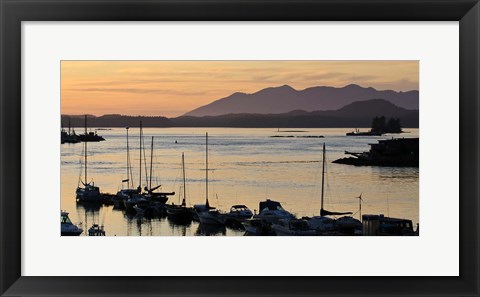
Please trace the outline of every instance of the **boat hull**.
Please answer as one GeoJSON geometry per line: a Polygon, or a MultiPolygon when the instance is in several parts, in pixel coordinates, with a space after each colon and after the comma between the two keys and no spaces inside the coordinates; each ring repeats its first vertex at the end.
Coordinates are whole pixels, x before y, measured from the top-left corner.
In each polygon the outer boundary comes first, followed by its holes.
{"type": "Polygon", "coordinates": [[[193,218],[192,216],[193,214],[191,209],[190,208],[182,207],[169,207],[171,208],[167,208],[166,213],[167,211],[167,218],[172,221],[178,223],[187,223],[191,222],[193,218]]]}
{"type": "Polygon", "coordinates": [[[201,224],[212,225],[225,225],[226,221],[226,216],[215,212],[205,211],[206,212],[202,212],[198,213],[199,220],[201,224]]]}
{"type": "Polygon", "coordinates": [[[100,203],[103,202],[103,197],[100,192],[98,187],[91,187],[87,186],[83,188],[77,188],[76,193],[76,198],[78,202],[96,202],[100,203]]]}
{"type": "Polygon", "coordinates": [[[62,231],[61,234],[61,236],[78,236],[84,231],[62,231]]]}
{"type": "Polygon", "coordinates": [[[280,236],[315,236],[316,232],[313,230],[293,230],[288,228],[284,226],[273,224],[272,229],[275,233],[275,235],[280,236]]]}

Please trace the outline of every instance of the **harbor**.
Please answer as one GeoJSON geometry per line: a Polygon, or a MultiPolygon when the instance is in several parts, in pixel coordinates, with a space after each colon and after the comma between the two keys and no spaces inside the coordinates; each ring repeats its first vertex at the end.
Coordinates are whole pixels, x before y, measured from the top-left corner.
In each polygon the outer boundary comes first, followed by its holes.
{"type": "MultiPolygon", "coordinates": [[[[92,234],[103,234],[96,229],[103,228],[107,236],[185,236],[208,235],[231,236],[260,235],[360,235],[364,232],[361,223],[347,232],[338,233],[338,227],[321,234],[291,233],[291,230],[312,229],[313,218],[327,216],[333,220],[333,225],[348,225],[342,217],[349,217],[360,222],[365,214],[371,226],[391,218],[408,221],[413,231],[418,223],[418,167],[361,167],[331,163],[344,156],[344,151],[362,151],[374,141],[388,139],[392,135],[360,137],[347,137],[345,133],[352,129],[328,128],[311,128],[300,131],[290,130],[287,137],[282,137],[280,130],[265,128],[143,128],[138,127],[100,130],[105,141],[95,142],[66,143],[62,145],[61,209],[69,212],[70,220],[82,228],[81,236],[88,235],[91,227],[97,226],[92,234]],[[254,218],[261,214],[262,204],[270,200],[279,203],[281,208],[293,216],[290,220],[275,220],[265,232],[248,232],[243,220],[234,220],[227,214],[250,211],[254,218]],[[98,193],[97,198],[89,199],[80,198],[77,191],[89,188],[98,193]],[[208,211],[196,218],[195,207],[208,205],[208,211]],[[120,193],[129,193],[125,199],[118,199],[120,193]],[[323,143],[326,144],[326,158],[323,157],[323,143]],[[220,222],[213,224],[208,222],[219,218],[220,222]],[[142,192],[141,197],[133,198],[142,192]]],[[[406,129],[405,137],[418,138],[418,129],[406,129]]]]}

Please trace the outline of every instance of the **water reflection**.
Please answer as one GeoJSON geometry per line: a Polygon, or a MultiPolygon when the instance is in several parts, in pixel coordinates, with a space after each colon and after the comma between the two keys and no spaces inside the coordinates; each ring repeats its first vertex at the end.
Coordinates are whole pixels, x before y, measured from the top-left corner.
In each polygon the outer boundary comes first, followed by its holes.
{"type": "Polygon", "coordinates": [[[213,225],[203,224],[199,224],[199,225],[195,233],[195,235],[200,236],[211,236],[226,235],[226,227],[221,225],[213,225]]]}

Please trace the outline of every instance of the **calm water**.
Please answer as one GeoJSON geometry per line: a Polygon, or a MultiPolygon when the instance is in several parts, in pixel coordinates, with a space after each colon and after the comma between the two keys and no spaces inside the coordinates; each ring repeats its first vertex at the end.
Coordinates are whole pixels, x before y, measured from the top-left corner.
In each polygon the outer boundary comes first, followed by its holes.
{"type": "MultiPolygon", "coordinates": [[[[362,214],[383,214],[395,217],[411,219],[416,225],[419,215],[419,168],[361,167],[330,163],[335,159],[345,157],[344,151],[360,152],[369,150],[369,144],[392,136],[374,137],[346,137],[345,133],[354,129],[284,129],[279,132],[273,129],[213,128],[144,128],[144,139],[148,166],[150,161],[150,138],[154,135],[153,184],[161,184],[163,191],[176,192],[176,196],[170,196],[169,202],[180,203],[179,191],[182,183],[181,155],[184,151],[187,180],[187,205],[205,203],[205,132],[209,132],[209,200],[211,205],[227,212],[233,204],[245,204],[253,211],[258,209],[258,203],[268,197],[281,202],[284,208],[299,216],[319,215],[320,203],[322,144],[326,143],[327,152],[325,208],[332,211],[358,211],[358,195],[363,194],[362,214]],[[272,138],[273,135],[294,136],[322,135],[326,138],[272,138]],[[302,130],[306,132],[289,132],[285,130],[302,130]]],[[[82,224],[83,229],[87,229],[94,223],[104,224],[108,236],[209,235],[243,235],[243,232],[229,229],[205,229],[194,222],[189,226],[172,225],[168,220],[159,218],[150,220],[126,215],[112,206],[104,207],[86,207],[76,203],[75,192],[81,171],[81,160],[83,156],[83,143],[61,145],[61,208],[68,211],[73,222],[82,224]]],[[[126,133],[124,128],[98,131],[107,141],[96,143],[88,143],[88,180],[93,179],[102,192],[116,193],[122,186],[122,179],[126,179],[126,133]]],[[[130,128],[129,133],[130,150],[135,186],[139,184],[139,128],[130,128]]],[[[418,137],[418,129],[408,129],[400,137],[418,137]]],[[[145,169],[142,169],[142,184],[145,185],[145,169]]]]}

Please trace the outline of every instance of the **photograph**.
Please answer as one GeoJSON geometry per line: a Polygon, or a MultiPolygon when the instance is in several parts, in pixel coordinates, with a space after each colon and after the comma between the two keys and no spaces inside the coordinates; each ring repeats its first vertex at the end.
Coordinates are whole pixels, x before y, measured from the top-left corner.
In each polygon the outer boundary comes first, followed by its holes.
{"type": "Polygon", "coordinates": [[[419,60],[172,60],[168,61],[118,60],[61,60],[60,65],[60,176],[61,236],[419,236],[420,217],[419,212],[419,60]]]}

